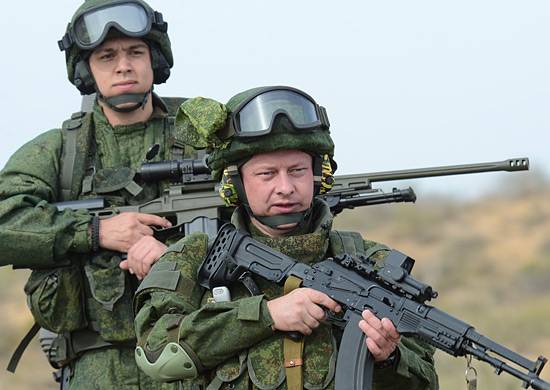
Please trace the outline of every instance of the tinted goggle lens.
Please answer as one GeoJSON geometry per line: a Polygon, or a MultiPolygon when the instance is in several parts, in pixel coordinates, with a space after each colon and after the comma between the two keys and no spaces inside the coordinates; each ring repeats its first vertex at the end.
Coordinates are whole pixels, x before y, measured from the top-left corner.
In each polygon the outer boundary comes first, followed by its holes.
{"type": "Polygon", "coordinates": [[[93,48],[102,42],[110,27],[114,26],[120,31],[128,34],[132,36],[142,36],[149,32],[151,25],[151,18],[143,7],[138,4],[132,3],[114,5],[110,7],[93,10],[82,15],[74,24],[74,33],[75,39],[78,45],[83,48],[93,48]]]}
{"type": "Polygon", "coordinates": [[[270,133],[273,122],[277,115],[284,114],[290,119],[292,123],[297,129],[304,128],[310,128],[321,124],[318,112],[316,108],[316,104],[301,94],[292,91],[282,90],[275,90],[258,95],[245,105],[239,112],[237,116],[237,120],[236,133],[240,136],[255,136],[270,133]]]}

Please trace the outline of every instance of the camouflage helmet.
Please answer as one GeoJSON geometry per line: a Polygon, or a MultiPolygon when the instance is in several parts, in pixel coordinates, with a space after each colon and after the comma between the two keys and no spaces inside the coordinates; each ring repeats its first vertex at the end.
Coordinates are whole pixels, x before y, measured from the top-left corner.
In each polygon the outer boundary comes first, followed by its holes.
{"type": "Polygon", "coordinates": [[[58,43],[60,50],[65,51],[68,80],[79,89],[82,94],[90,94],[95,92],[95,83],[88,68],[87,59],[92,50],[104,42],[106,38],[117,36],[123,36],[143,38],[149,45],[151,52],[152,65],[154,76],[154,84],[164,83],[170,75],[170,69],[173,65],[173,58],[170,41],[167,32],[167,24],[163,19],[162,14],[153,10],[144,0],[86,0],[76,11],[67,27],[65,34],[58,43]],[[94,17],[85,20],[90,14],[94,17]],[[96,31],[91,31],[91,27],[95,27],[96,31]]]}
{"type": "Polygon", "coordinates": [[[301,150],[320,157],[327,156],[332,160],[334,152],[334,145],[329,132],[329,122],[325,109],[317,104],[314,99],[304,92],[295,88],[283,86],[269,86],[250,89],[234,96],[227,102],[226,107],[230,114],[225,127],[217,134],[221,141],[210,150],[207,163],[215,180],[220,180],[224,169],[230,165],[243,163],[256,154],[266,153],[281,150],[301,150]],[[257,110],[261,106],[266,109],[262,112],[249,115],[244,115],[249,111],[257,110]],[[252,116],[253,120],[247,120],[246,116],[252,116]],[[289,103],[288,99],[294,100],[289,103]]]}

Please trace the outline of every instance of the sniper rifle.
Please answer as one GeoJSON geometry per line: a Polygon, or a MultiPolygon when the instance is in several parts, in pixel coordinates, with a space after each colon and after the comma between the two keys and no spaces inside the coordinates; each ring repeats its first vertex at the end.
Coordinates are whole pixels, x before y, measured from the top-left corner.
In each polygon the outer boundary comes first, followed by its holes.
{"type": "MultiPolygon", "coordinates": [[[[155,230],[154,236],[161,241],[174,236],[183,236],[198,231],[207,233],[212,237],[216,235],[222,221],[228,221],[232,208],[226,206],[215,190],[217,183],[213,181],[204,159],[185,159],[179,160],[143,163],[135,176],[136,183],[159,182],[165,180],[171,183],[158,198],[137,205],[121,206],[111,206],[101,197],[81,200],[53,203],[59,210],[70,209],[87,209],[91,214],[100,218],[107,218],[123,212],[135,212],[153,214],[168,218],[174,225],[169,228],[155,230]]],[[[334,215],[345,209],[352,209],[356,207],[398,202],[415,202],[416,196],[412,188],[399,189],[395,188],[387,193],[379,189],[373,189],[371,183],[375,182],[439,176],[499,171],[520,171],[529,169],[529,158],[515,158],[496,162],[471,164],[349,175],[335,176],[332,190],[317,197],[326,201],[334,215]]]]}

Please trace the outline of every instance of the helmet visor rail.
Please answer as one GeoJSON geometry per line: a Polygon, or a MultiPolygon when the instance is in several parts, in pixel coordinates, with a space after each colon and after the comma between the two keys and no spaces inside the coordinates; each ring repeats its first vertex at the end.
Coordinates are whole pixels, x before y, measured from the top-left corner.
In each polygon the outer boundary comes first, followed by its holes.
{"type": "Polygon", "coordinates": [[[151,30],[153,23],[162,27],[164,23],[161,14],[157,12],[153,12],[136,2],[120,2],[113,4],[91,9],[79,16],[69,30],[62,39],[59,44],[61,50],[66,50],[74,43],[81,49],[86,50],[90,50],[100,45],[104,40],[111,28],[115,28],[123,34],[130,37],[141,37],[147,35],[151,30]]]}
{"type": "Polygon", "coordinates": [[[268,134],[272,131],[272,127],[275,120],[279,115],[284,115],[289,119],[295,129],[299,131],[313,129],[322,126],[328,127],[328,120],[324,108],[316,104],[314,100],[300,91],[288,88],[290,89],[276,89],[264,92],[243,103],[242,107],[235,111],[232,120],[232,125],[235,136],[240,137],[254,137],[268,134]]]}

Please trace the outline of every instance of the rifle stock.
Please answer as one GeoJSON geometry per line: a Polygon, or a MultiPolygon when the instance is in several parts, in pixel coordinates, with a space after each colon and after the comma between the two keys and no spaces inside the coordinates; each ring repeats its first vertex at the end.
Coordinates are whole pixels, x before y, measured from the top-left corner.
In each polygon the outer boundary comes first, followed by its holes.
{"type": "Polygon", "coordinates": [[[363,310],[370,309],[377,317],[390,319],[400,334],[417,337],[453,356],[472,356],[493,366],[498,374],[504,371],[523,381],[523,385],[538,390],[550,390],[550,384],[539,377],[547,359],[541,355],[536,361],[532,361],[476,332],[474,327],[424,302],[437,298],[437,293],[430,286],[410,277],[415,260],[397,251],[390,251],[381,268],[373,261],[362,257],[355,258],[347,254],[324,260],[311,266],[298,262],[251,238],[249,234],[237,231],[233,225],[226,224],[221,229],[198,273],[199,285],[209,289],[247,280],[246,286],[250,284],[250,273],[282,285],[288,276],[295,276],[302,280],[302,285],[323,292],[341,305],[344,310],[344,319],[329,315],[328,320],[338,327],[344,327],[344,333],[337,363],[335,390],[354,389],[371,389],[373,362],[366,350],[363,334],[357,326],[363,310]],[[356,354],[357,360],[348,358],[349,353],[356,354]]]}

